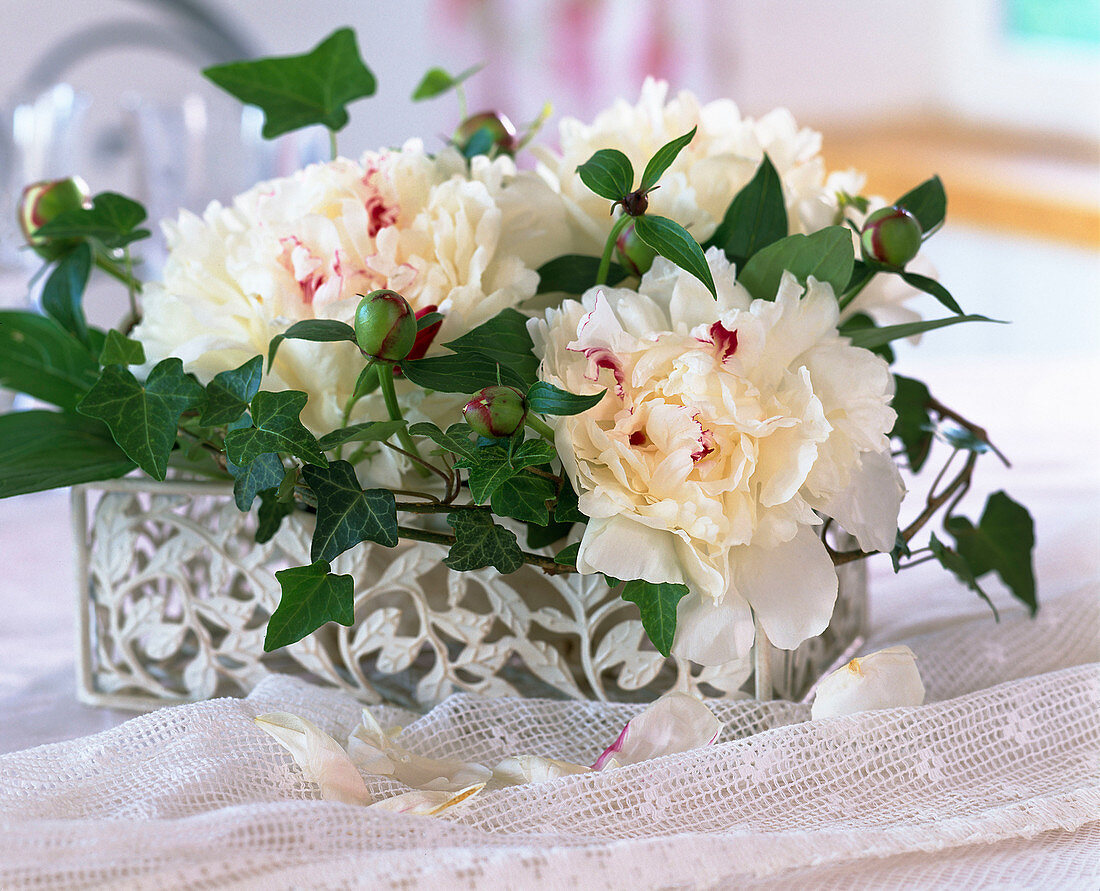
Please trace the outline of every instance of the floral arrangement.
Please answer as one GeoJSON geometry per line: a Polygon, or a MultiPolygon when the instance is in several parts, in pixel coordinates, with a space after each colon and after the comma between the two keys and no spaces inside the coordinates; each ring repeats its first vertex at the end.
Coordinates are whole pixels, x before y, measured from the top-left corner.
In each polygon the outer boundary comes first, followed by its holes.
{"type": "Polygon", "coordinates": [[[465,114],[461,75],[428,71],[413,99],[458,91],[461,121],[449,143],[431,149],[417,139],[349,161],[337,153],[336,134],[348,121],[347,104],[376,91],[352,32],[344,28],[303,56],[234,63],[205,71],[211,81],[265,112],[265,137],[320,123],[332,133],[333,158],[164,224],[170,251],[161,282],[137,282],[130,247],[148,235],[141,205],[116,193],[90,195],[79,179],[34,184],[25,191],[20,222],[48,268],[39,313],[0,311],[0,384],[51,406],[0,416],[0,497],[122,476],[138,469],[158,481],[170,474],[231,479],[238,508],[258,511],[257,541],[266,541],[295,510],[314,515],[311,564],[277,572],[283,596],[267,627],[266,650],[291,644],[329,621],[352,623],[352,578],[331,572],[333,558],[367,540],[393,548],[403,539],[443,544],[450,569],[512,572],[529,563],[549,573],[600,573],[638,608],[645,631],[658,651],[711,665],[744,658],[758,633],[789,649],[827,628],[837,593],[836,565],[888,553],[896,570],[933,558],[985,598],[980,579],[993,572],[1034,611],[1031,516],[1003,492],[993,493],[976,523],[956,512],[981,454],[995,450],[983,430],[946,407],[918,381],[891,372],[891,342],[957,323],[992,321],[964,313],[919,252],[946,217],[945,189],[935,176],[891,203],[863,195],[860,175],[825,172],[818,136],[780,110],[752,121],[727,100],[705,104],[649,80],[635,106],[621,101],[588,124],[564,119],[557,149],[538,142],[539,119],[521,136],[500,114],[465,114]],[[89,326],[80,301],[93,268],[129,289],[133,316],[112,331],[89,326]],[[906,488],[897,464],[921,472],[938,439],[950,453],[911,520],[898,522],[906,488]],[[905,304],[920,291],[940,301],[947,315],[926,321],[905,304]],[[840,527],[858,546],[842,549],[830,534],[840,527]],[[916,539],[935,515],[945,532],[916,539]],[[516,163],[528,146],[538,165],[516,163]]]}

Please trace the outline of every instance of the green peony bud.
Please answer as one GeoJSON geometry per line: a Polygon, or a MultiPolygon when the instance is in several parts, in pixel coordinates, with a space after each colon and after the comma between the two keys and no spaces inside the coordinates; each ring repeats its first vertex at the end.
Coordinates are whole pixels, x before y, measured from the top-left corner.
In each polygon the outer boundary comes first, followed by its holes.
{"type": "Polygon", "coordinates": [[[18,209],[18,220],[26,242],[45,260],[54,260],[70,250],[77,242],[71,239],[60,241],[50,241],[35,235],[38,229],[65,212],[90,206],[90,194],[87,184],[77,176],[65,179],[37,182],[27,186],[22,193],[18,209]]]}
{"type": "Polygon", "coordinates": [[[616,251],[619,262],[630,274],[640,277],[649,270],[656,255],[655,251],[641,240],[635,231],[635,225],[632,221],[624,229],[616,241],[616,251]]]}
{"type": "Polygon", "coordinates": [[[412,309],[403,296],[393,290],[376,290],[362,298],[355,314],[354,326],[357,343],[366,355],[377,360],[392,363],[402,360],[407,356],[414,345],[417,333],[417,322],[412,309]]]}
{"type": "Polygon", "coordinates": [[[517,148],[517,133],[511,121],[502,114],[488,111],[476,114],[465,119],[456,130],[452,142],[464,155],[477,154],[489,154],[492,149],[496,148],[496,154],[513,155],[517,148]]]}
{"type": "Polygon", "coordinates": [[[463,414],[470,427],[480,435],[495,438],[512,436],[523,427],[527,414],[526,400],[523,394],[510,386],[497,385],[484,388],[464,407],[463,414]]]}
{"type": "Polygon", "coordinates": [[[864,258],[892,267],[900,268],[913,259],[919,251],[923,234],[920,224],[908,210],[899,206],[880,208],[870,215],[865,222],[861,236],[861,245],[864,258]]]}

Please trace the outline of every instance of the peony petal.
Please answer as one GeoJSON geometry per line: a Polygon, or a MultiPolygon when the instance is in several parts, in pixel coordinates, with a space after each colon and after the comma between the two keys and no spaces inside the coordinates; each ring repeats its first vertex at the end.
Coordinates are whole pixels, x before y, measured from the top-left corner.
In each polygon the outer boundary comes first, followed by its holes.
{"type": "Polygon", "coordinates": [[[822,512],[836,520],[844,529],[856,538],[861,549],[868,552],[877,551],[888,552],[894,548],[899,510],[906,491],[896,464],[888,452],[866,452],[861,455],[860,467],[853,470],[850,483],[846,488],[825,501],[821,506],[822,512]]]}
{"type": "Polygon", "coordinates": [[[685,693],[673,692],[664,695],[629,722],[612,745],[602,753],[593,766],[594,770],[636,763],[671,754],[683,752],[709,745],[715,741],[723,726],[702,701],[685,693]]]}
{"type": "Polygon", "coordinates": [[[817,690],[811,713],[813,719],[841,716],[868,710],[921,705],[924,701],[925,691],[913,652],[907,646],[894,646],[851,661],[822,680],[817,690]]]}
{"type": "Polygon", "coordinates": [[[503,760],[493,769],[492,788],[545,782],[565,776],[591,772],[589,767],[569,762],[550,759],[535,755],[516,755],[503,760]]]}
{"type": "Polygon", "coordinates": [[[435,816],[450,808],[457,806],[480,792],[486,783],[477,783],[456,791],[413,791],[377,801],[369,806],[374,809],[385,810],[408,815],[427,816],[435,816]]]}
{"type": "Polygon", "coordinates": [[[319,784],[323,799],[347,804],[368,805],[373,801],[362,777],[339,743],[310,722],[291,714],[278,712],[255,717],[256,724],[273,737],[290,752],[308,781],[319,784]]]}
{"type": "Polygon", "coordinates": [[[731,550],[736,589],[750,604],[769,639],[775,646],[785,649],[794,649],[803,641],[824,631],[830,620],[837,595],[838,581],[832,562],[812,526],[800,526],[794,538],[771,548],[749,546],[731,550]]]}
{"type": "Polygon", "coordinates": [[[585,528],[577,558],[577,569],[584,574],[601,572],[618,579],[642,579],[652,582],[684,583],[684,576],[676,551],[676,536],[670,532],[651,528],[622,515],[602,519],[592,519],[585,528]]]}
{"type": "Polygon", "coordinates": [[[749,658],[754,636],[754,627],[752,615],[747,602],[728,591],[723,600],[718,604],[708,598],[690,594],[681,599],[677,608],[677,625],[671,654],[702,665],[715,666],[740,661],[744,662],[746,678],[752,667],[749,658]]]}

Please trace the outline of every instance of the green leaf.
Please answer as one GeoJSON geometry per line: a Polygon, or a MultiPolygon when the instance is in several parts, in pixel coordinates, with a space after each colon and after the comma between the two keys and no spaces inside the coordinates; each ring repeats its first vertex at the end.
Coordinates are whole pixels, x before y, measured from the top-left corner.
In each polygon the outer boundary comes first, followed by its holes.
{"type": "Polygon", "coordinates": [[[145,363],[146,359],[144,348],[140,342],[129,338],[117,330],[112,329],[107,331],[103,347],[100,353],[99,360],[102,365],[140,365],[145,363]]]}
{"type": "Polygon", "coordinates": [[[891,404],[898,415],[890,435],[900,441],[905,451],[910,468],[915,474],[922,468],[928,456],[932,442],[932,435],[930,431],[932,423],[928,408],[931,402],[931,395],[926,385],[919,381],[899,375],[895,375],[896,391],[891,404]]]}
{"type": "Polygon", "coordinates": [[[962,427],[945,423],[938,426],[935,430],[935,434],[953,448],[981,454],[989,451],[991,447],[988,441],[981,438],[974,433],[962,427]]]}
{"type": "Polygon", "coordinates": [[[452,424],[445,433],[435,425],[427,422],[421,422],[411,426],[408,431],[413,435],[427,437],[436,443],[444,450],[460,456],[476,464],[479,450],[475,443],[471,441],[472,430],[464,423],[452,424]]]}
{"type": "Polygon", "coordinates": [[[741,189],[731,202],[721,223],[708,243],[720,247],[730,261],[740,269],[756,252],[788,235],[788,220],[781,180],[766,153],[752,180],[741,189]]]}
{"type": "Polygon", "coordinates": [[[320,124],[336,132],[348,123],[347,103],[375,94],[377,81],[361,59],[353,30],[344,27],[336,31],[306,55],[268,58],[220,65],[205,69],[202,73],[214,83],[243,102],[262,108],[265,119],[262,134],[267,140],[306,126],[320,124]]]}
{"type": "Polygon", "coordinates": [[[544,381],[538,381],[530,387],[527,393],[528,409],[540,414],[557,415],[574,415],[585,411],[599,403],[607,390],[594,395],[585,396],[570,393],[544,381]]]}
{"type": "Polygon", "coordinates": [[[236,506],[243,512],[250,510],[256,496],[263,492],[278,487],[285,477],[286,471],[278,454],[266,453],[259,455],[247,465],[243,467],[227,461],[227,466],[234,479],[234,495],[236,506]]]}
{"type": "Polygon", "coordinates": [[[580,542],[576,542],[567,546],[555,555],[555,562],[567,566],[576,567],[576,560],[579,552],[580,542]]]}
{"type": "MultiPolygon", "coordinates": [[[[870,316],[864,313],[855,313],[843,321],[838,327],[839,333],[850,338],[854,332],[871,329],[877,329],[877,325],[870,316]]],[[[883,344],[869,350],[881,357],[889,364],[893,364],[896,358],[894,351],[888,344],[883,344]]]]}
{"type": "Polygon", "coordinates": [[[21,392],[69,411],[75,410],[76,405],[95,383],[99,374],[99,366],[91,354],[73,337],[50,318],[27,312],[13,311],[0,311],[0,386],[21,392]]]}
{"type": "Polygon", "coordinates": [[[578,497],[567,477],[558,494],[553,514],[554,520],[560,523],[587,523],[589,518],[580,511],[578,505],[578,497]]]}
{"type": "Polygon", "coordinates": [[[526,523],[527,535],[527,546],[532,549],[537,549],[545,547],[560,541],[568,535],[573,527],[573,523],[562,523],[552,522],[545,526],[532,523],[526,523]]]}
{"type": "Polygon", "coordinates": [[[472,394],[487,386],[496,385],[499,371],[500,383],[524,390],[528,385],[517,372],[506,366],[502,366],[480,353],[466,352],[461,354],[453,354],[400,362],[399,366],[404,376],[413,383],[426,389],[446,393],[472,394]]]}
{"type": "Polygon", "coordinates": [[[516,571],[523,563],[523,555],[514,533],[494,523],[487,511],[462,510],[447,514],[447,522],[454,529],[456,539],[443,563],[452,569],[459,571],[469,571],[492,565],[501,573],[506,574],[516,571]]]}
{"type": "Polygon", "coordinates": [[[181,413],[200,405],[204,394],[203,388],[192,375],[185,373],[180,359],[171,356],[154,366],[143,386],[127,369],[119,365],[106,366],[98,381],[77,406],[79,413],[102,420],[109,427],[116,442],[141,469],[158,481],[165,479],[169,455],[176,441],[181,413]]]}
{"type": "Polygon", "coordinates": [[[511,465],[519,470],[529,467],[535,467],[551,463],[558,457],[554,445],[541,438],[526,439],[514,449],[510,457],[511,465]]]}
{"type": "Polygon", "coordinates": [[[977,527],[964,517],[952,516],[946,522],[947,529],[955,539],[957,551],[968,563],[977,577],[994,570],[1014,596],[1028,606],[1032,615],[1037,611],[1036,585],[1032,557],[1035,542],[1033,521],[1027,509],[1013,500],[1002,490],[989,496],[977,527]]]}
{"type": "Polygon", "coordinates": [[[264,642],[264,652],[270,652],[300,640],[331,620],[350,627],[354,620],[354,585],[352,576],[331,574],[329,563],[318,561],[310,565],[281,570],[275,573],[281,588],[280,604],[270,618],[264,642]]]}
{"type": "Polygon", "coordinates": [[[935,320],[929,320],[855,331],[850,336],[852,345],[872,350],[884,344],[928,331],[965,322],[989,322],[1005,324],[1004,322],[979,315],[964,315],[935,320]]]}
{"type": "Polygon", "coordinates": [[[225,444],[229,459],[235,464],[246,466],[261,454],[287,452],[323,467],[328,463],[317,440],[299,420],[299,416],[307,401],[307,394],[292,390],[278,392],[258,391],[251,402],[253,426],[235,430],[227,434],[225,444]]]}
{"type": "Polygon", "coordinates": [[[977,578],[984,573],[976,572],[967,559],[941,542],[933,532],[930,536],[929,547],[933,555],[940,564],[954,575],[964,584],[976,593],[990,606],[995,615],[999,620],[998,612],[995,605],[988,595],[981,587],[977,578]]]}
{"type": "Polygon", "coordinates": [[[690,590],[683,584],[653,583],[642,580],[626,581],[621,595],[624,600],[636,603],[640,609],[642,625],[647,635],[658,651],[665,656],[669,656],[675,633],[678,603],[690,590]]]}
{"type": "Polygon", "coordinates": [[[263,359],[259,354],[237,368],[217,373],[206,389],[206,400],[202,408],[200,422],[203,426],[216,427],[230,424],[238,420],[245,412],[258,391],[262,379],[263,359]]]}
{"type": "Polygon", "coordinates": [[[536,380],[539,361],[532,352],[532,341],[526,326],[528,318],[513,308],[507,308],[494,317],[455,340],[443,345],[458,354],[477,354],[512,370],[527,386],[536,380]]]}
{"type": "Polygon", "coordinates": [[[852,277],[854,262],[854,251],[851,234],[847,228],[833,225],[808,235],[797,234],[784,237],[755,253],[738,273],[738,281],[747,288],[752,296],[759,299],[774,300],[784,271],[790,271],[804,286],[810,276],[831,285],[836,295],[840,295],[852,277]]]}
{"type": "Polygon", "coordinates": [[[492,509],[495,514],[523,521],[546,525],[549,521],[550,517],[548,502],[555,497],[556,491],[553,483],[547,479],[529,474],[520,474],[505,481],[495,490],[490,500],[492,509]]]}
{"type": "Polygon", "coordinates": [[[696,134],[697,127],[693,127],[689,132],[668,142],[655,153],[647,164],[640,183],[639,191],[648,192],[656,185],[660,178],[674,161],[682,149],[688,145],[696,134]]]}
{"type": "Polygon", "coordinates": [[[350,462],[338,460],[323,468],[307,464],[302,469],[302,478],[317,496],[317,520],[311,546],[311,559],[329,561],[360,542],[368,540],[391,548],[398,544],[398,527],[394,494],[387,489],[373,489],[363,490],[350,462]]]}
{"type": "Polygon", "coordinates": [[[121,477],[134,468],[134,464],[112,439],[109,430],[98,421],[73,414],[41,410],[31,410],[0,415],[0,498],[106,479],[121,477]]]}
{"type": "Polygon", "coordinates": [[[589,160],[577,167],[577,172],[585,186],[598,195],[612,201],[619,201],[632,191],[634,172],[629,158],[623,152],[613,149],[601,149],[593,154],[589,160]]]}
{"type": "Polygon", "coordinates": [[[488,155],[494,144],[494,134],[488,126],[480,128],[471,136],[462,150],[462,154],[468,161],[479,155],[488,155]]]}
{"type": "Polygon", "coordinates": [[[330,342],[349,341],[356,344],[355,330],[350,325],[336,320],[320,319],[308,319],[297,322],[284,332],[276,336],[270,341],[268,355],[268,369],[273,365],[278,348],[284,340],[291,339],[319,342],[330,342]]]}
{"type": "Polygon", "coordinates": [[[926,235],[943,222],[946,212],[947,197],[942,182],[938,176],[934,176],[899,198],[894,204],[904,208],[914,215],[926,235]]]}
{"type": "Polygon", "coordinates": [[[322,450],[327,451],[331,450],[349,442],[373,442],[386,440],[397,433],[407,423],[403,420],[390,420],[386,421],[369,421],[338,429],[322,436],[319,442],[322,450]]]}
{"type": "Polygon", "coordinates": [[[419,332],[437,323],[441,323],[445,318],[443,314],[438,312],[429,312],[417,318],[417,331],[419,332]]]}
{"type": "Polygon", "coordinates": [[[947,289],[936,280],[920,274],[902,271],[900,275],[903,280],[911,286],[931,295],[946,308],[959,315],[963,315],[962,309],[947,289]]]}
{"type": "Polygon", "coordinates": [[[380,382],[378,375],[379,371],[379,364],[375,362],[366,365],[360,373],[357,378],[352,397],[355,402],[379,388],[380,382]]]}
{"type": "Polygon", "coordinates": [[[94,196],[91,208],[81,208],[63,212],[36,231],[36,237],[43,237],[51,240],[78,239],[95,239],[109,249],[119,249],[151,235],[148,229],[135,229],[146,217],[146,211],[141,204],[117,193],[105,192],[94,196]]]}
{"type": "Polygon", "coordinates": [[[896,533],[895,542],[894,546],[890,553],[894,573],[898,574],[902,568],[901,563],[902,557],[911,557],[911,550],[899,527],[896,533]]]}
{"type": "Polygon", "coordinates": [[[635,232],[643,242],[659,254],[696,277],[716,296],[716,290],[710,270],[701,247],[683,227],[673,221],[661,216],[645,215],[635,218],[635,232]]]}
{"type": "MultiPolygon", "coordinates": [[[[876,265],[874,267],[864,260],[856,259],[853,264],[853,269],[851,277],[843,290],[843,294],[848,294],[865,286],[875,274],[881,270],[876,265]]],[[[842,301],[841,306],[846,306],[848,301],[842,301]]]]}
{"type": "Polygon", "coordinates": [[[411,97],[412,101],[420,101],[438,96],[459,85],[482,69],[483,65],[479,64],[467,69],[455,76],[450,75],[447,71],[439,67],[434,67],[428,70],[414,91],[411,97]]]}
{"type": "MultiPolygon", "coordinates": [[[[561,256],[549,261],[538,269],[539,283],[537,294],[563,292],[572,295],[580,295],[596,284],[601,258],[582,255],[571,254],[561,256]]],[[[615,263],[610,263],[606,285],[613,287],[627,277],[626,269],[615,263]]]]}
{"type": "Polygon", "coordinates": [[[89,278],[92,261],[92,248],[85,242],[79,244],[71,251],[60,258],[43,288],[41,300],[43,309],[65,329],[87,346],[89,342],[89,332],[82,305],[83,296],[89,278]]]}
{"type": "Polygon", "coordinates": [[[469,466],[468,479],[472,500],[478,504],[484,504],[508,480],[516,476],[520,472],[509,463],[505,450],[501,449],[499,455],[493,448],[480,450],[479,460],[475,463],[465,459],[460,462],[462,466],[469,466]]]}
{"type": "Polygon", "coordinates": [[[263,544],[271,540],[277,532],[283,519],[294,511],[294,505],[292,501],[284,501],[279,498],[276,490],[268,489],[259,493],[261,503],[257,513],[257,527],[254,540],[259,544],[263,544]]]}

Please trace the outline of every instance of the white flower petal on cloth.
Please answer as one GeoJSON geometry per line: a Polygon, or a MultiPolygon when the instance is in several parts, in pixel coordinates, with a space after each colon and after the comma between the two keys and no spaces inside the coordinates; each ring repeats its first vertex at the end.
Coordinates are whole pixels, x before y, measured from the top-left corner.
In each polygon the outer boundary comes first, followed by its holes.
{"type": "Polygon", "coordinates": [[[347,804],[368,805],[372,803],[372,798],[359,772],[339,743],[312,723],[289,713],[277,712],[261,715],[255,718],[255,723],[289,751],[307,779],[319,785],[323,799],[347,804]]]}
{"type": "Polygon", "coordinates": [[[898,515],[906,490],[897,466],[888,452],[866,452],[861,455],[860,466],[852,472],[850,483],[847,487],[826,500],[820,507],[821,511],[838,522],[841,527],[856,538],[861,549],[867,552],[877,551],[886,552],[893,549],[896,537],[898,515]]]}
{"type": "Polygon", "coordinates": [[[722,665],[740,660],[745,662],[746,677],[749,669],[749,656],[755,634],[752,614],[748,604],[741,598],[729,592],[720,603],[691,593],[681,599],[677,608],[677,623],[671,654],[705,666],[722,665]]]}
{"type": "Polygon", "coordinates": [[[422,816],[435,816],[468,800],[477,794],[485,787],[485,783],[477,783],[456,791],[424,791],[420,790],[404,793],[374,802],[370,807],[379,810],[385,810],[407,815],[422,816]]]}
{"type": "Polygon", "coordinates": [[[922,705],[924,701],[925,691],[913,652],[906,646],[900,645],[887,648],[852,660],[823,679],[818,687],[811,711],[812,719],[818,719],[846,715],[868,710],[922,705]]]}
{"type": "Polygon", "coordinates": [[[666,755],[680,753],[712,744],[717,738],[723,726],[702,701],[685,693],[673,692],[664,695],[638,715],[629,721],[615,741],[599,757],[593,766],[594,770],[637,763],[666,755]]]}
{"type": "Polygon", "coordinates": [[[502,760],[493,770],[493,778],[489,785],[494,789],[512,785],[535,784],[545,782],[565,776],[591,772],[592,768],[587,766],[533,755],[515,755],[502,760]]]}
{"type": "Polygon", "coordinates": [[[771,548],[748,546],[731,552],[736,589],[749,603],[768,637],[775,646],[785,649],[794,649],[803,641],[824,631],[830,621],[838,590],[838,581],[833,564],[813,527],[800,526],[794,538],[771,548]]]}

